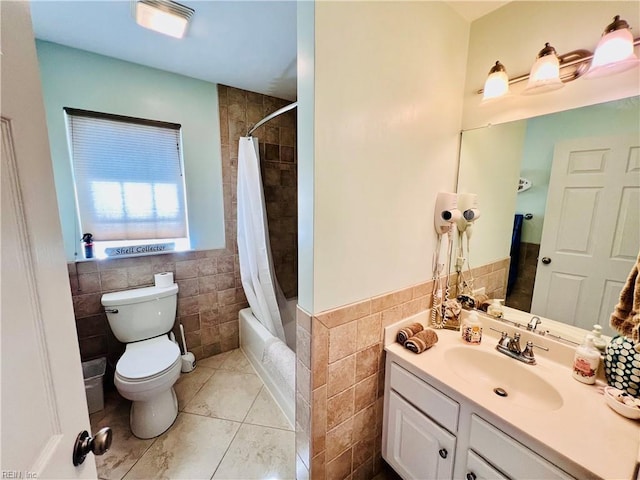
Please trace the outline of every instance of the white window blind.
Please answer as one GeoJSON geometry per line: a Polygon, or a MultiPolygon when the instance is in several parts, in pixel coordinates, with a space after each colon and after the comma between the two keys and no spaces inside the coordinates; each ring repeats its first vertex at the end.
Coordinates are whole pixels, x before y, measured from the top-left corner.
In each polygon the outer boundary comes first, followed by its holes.
{"type": "Polygon", "coordinates": [[[95,241],[116,241],[187,238],[186,205],[180,153],[180,125],[64,108],[67,115],[74,177],[81,229],[82,233],[92,233],[95,241]]]}

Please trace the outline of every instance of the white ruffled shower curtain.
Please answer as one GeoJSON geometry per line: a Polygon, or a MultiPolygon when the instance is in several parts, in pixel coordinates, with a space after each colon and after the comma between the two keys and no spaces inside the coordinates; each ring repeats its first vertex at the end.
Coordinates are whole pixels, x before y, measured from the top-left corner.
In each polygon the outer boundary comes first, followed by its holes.
{"type": "Polygon", "coordinates": [[[254,316],[275,336],[286,343],[282,320],[281,311],[286,311],[286,300],[275,277],[269,239],[265,204],[260,169],[260,163],[258,149],[258,139],[253,137],[241,137],[239,141],[237,193],[237,238],[241,278],[245,294],[254,316]]]}

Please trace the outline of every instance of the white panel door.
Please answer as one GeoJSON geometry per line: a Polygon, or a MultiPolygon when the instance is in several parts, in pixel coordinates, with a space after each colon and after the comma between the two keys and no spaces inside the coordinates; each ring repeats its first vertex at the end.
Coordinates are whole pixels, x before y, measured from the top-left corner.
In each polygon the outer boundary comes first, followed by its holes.
{"type": "Polygon", "coordinates": [[[40,82],[28,3],[24,1],[1,1],[0,5],[1,25],[1,125],[2,141],[1,164],[1,330],[1,374],[2,378],[1,447],[0,468],[3,478],[96,478],[96,469],[92,455],[79,467],[73,467],[72,454],[76,436],[83,430],[90,430],[68,277],[58,216],[40,82]]]}
{"type": "Polygon", "coordinates": [[[557,144],[555,148],[531,311],[537,314],[590,330],[593,324],[601,324],[605,332],[610,334],[609,319],[622,287],[637,257],[640,246],[640,134],[633,135],[578,139],[557,144]]]}
{"type": "Polygon", "coordinates": [[[456,440],[454,436],[436,424],[391,390],[389,400],[388,430],[386,450],[389,464],[406,480],[417,479],[443,480],[452,478],[456,440]]]}

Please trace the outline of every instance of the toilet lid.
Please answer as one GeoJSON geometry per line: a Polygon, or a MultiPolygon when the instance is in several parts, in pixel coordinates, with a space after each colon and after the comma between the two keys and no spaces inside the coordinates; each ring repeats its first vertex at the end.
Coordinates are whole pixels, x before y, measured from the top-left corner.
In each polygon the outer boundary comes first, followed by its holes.
{"type": "Polygon", "coordinates": [[[117,363],[116,368],[116,372],[121,376],[130,379],[140,379],[150,377],[159,374],[173,365],[179,357],[181,352],[178,346],[170,340],[165,334],[161,336],[138,342],[131,343],[126,345],[126,349],[124,353],[117,363]]]}

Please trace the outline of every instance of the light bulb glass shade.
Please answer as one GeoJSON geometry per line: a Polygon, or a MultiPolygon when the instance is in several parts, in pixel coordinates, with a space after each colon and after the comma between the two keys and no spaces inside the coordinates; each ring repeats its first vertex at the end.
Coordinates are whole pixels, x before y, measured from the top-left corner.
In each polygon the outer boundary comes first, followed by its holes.
{"type": "Polygon", "coordinates": [[[498,98],[507,95],[509,92],[509,80],[504,66],[497,61],[496,64],[490,71],[484,86],[483,93],[483,101],[498,98]]]}
{"type": "Polygon", "coordinates": [[[565,86],[560,79],[560,72],[559,61],[554,50],[553,53],[543,55],[538,57],[531,70],[527,86],[522,94],[536,94],[556,90],[565,86]]]}
{"type": "Polygon", "coordinates": [[[596,48],[589,70],[584,78],[594,78],[617,73],[630,69],[638,65],[640,61],[634,52],[634,40],[629,28],[623,28],[605,34],[600,40],[596,48]]]}
{"type": "Polygon", "coordinates": [[[172,37],[177,38],[183,38],[189,21],[189,16],[181,15],[167,8],[162,8],[161,2],[148,2],[143,0],[136,2],[135,18],[137,23],[141,26],[172,37]]]}

